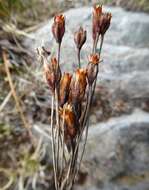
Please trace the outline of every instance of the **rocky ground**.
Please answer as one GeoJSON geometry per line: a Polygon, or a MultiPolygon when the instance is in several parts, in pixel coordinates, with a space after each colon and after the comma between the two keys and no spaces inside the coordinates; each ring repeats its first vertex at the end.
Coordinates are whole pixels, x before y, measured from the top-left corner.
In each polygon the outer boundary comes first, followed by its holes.
{"type": "MultiPolygon", "coordinates": [[[[98,77],[98,82],[94,104],[91,117],[91,123],[97,123],[90,126],[89,136],[86,151],[82,168],[82,180],[80,185],[77,185],[75,189],[96,190],[96,189],[105,190],[149,190],[149,131],[149,58],[149,15],[142,13],[134,13],[125,11],[120,8],[105,7],[105,10],[112,12],[112,23],[110,29],[106,35],[101,58],[103,61],[100,65],[100,71],[98,77]]],[[[91,36],[91,8],[87,7],[72,9],[64,13],[66,17],[66,33],[63,41],[62,48],[61,64],[63,71],[68,71],[73,72],[76,66],[75,64],[77,59],[73,39],[74,32],[81,24],[87,31],[87,42],[83,49],[81,56],[82,65],[87,65],[87,56],[91,50],[92,43],[91,36]]],[[[51,25],[53,20],[44,23],[40,29],[30,35],[30,38],[24,41],[25,46],[34,54],[36,48],[43,45],[54,52],[56,48],[54,40],[51,33],[51,25]]],[[[38,67],[37,60],[32,68],[38,67]]],[[[40,127],[40,123],[34,125],[40,127]]]]}

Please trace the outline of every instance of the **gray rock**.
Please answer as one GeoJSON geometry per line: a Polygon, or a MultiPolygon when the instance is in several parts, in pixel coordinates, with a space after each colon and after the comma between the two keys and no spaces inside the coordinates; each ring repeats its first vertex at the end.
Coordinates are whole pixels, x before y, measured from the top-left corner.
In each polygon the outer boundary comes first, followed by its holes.
{"type": "Polygon", "coordinates": [[[99,189],[106,190],[116,189],[121,190],[126,189],[131,190],[135,189],[142,190],[148,189],[145,187],[149,187],[149,181],[145,182],[149,179],[149,132],[149,115],[139,110],[135,110],[135,112],[130,115],[117,118],[110,119],[109,121],[92,126],[89,131],[88,144],[87,142],[86,152],[84,156],[84,163],[87,168],[85,169],[88,173],[88,178],[85,185],[84,189],[90,189],[90,187],[98,187],[99,189]],[[143,178],[139,177],[139,176],[147,175],[143,178]]]}
{"type": "MultiPolygon", "coordinates": [[[[86,149],[83,160],[81,170],[88,174],[84,185],[76,185],[75,188],[77,190],[94,190],[98,189],[103,190],[148,190],[149,184],[149,119],[149,114],[139,110],[135,110],[131,115],[123,116],[115,118],[110,119],[106,122],[103,122],[90,127],[86,149]]],[[[50,139],[46,133],[49,129],[49,126],[42,126],[40,127],[39,124],[34,125],[33,129],[40,137],[42,136],[44,140],[47,144],[49,146],[50,139]]]]}

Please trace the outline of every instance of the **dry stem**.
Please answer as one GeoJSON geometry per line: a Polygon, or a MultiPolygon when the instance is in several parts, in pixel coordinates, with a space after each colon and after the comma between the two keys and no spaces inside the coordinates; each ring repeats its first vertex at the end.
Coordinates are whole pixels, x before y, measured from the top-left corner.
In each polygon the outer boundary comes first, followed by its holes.
{"type": "Polygon", "coordinates": [[[57,177],[56,164],[56,160],[55,149],[54,130],[53,120],[54,112],[54,97],[52,94],[52,96],[51,99],[52,97],[51,102],[51,130],[52,134],[51,132],[52,136],[52,149],[53,159],[53,163],[54,177],[55,184],[56,190],[57,188],[57,177]]]}
{"type": "Polygon", "coordinates": [[[4,50],[2,53],[2,55],[5,67],[6,74],[7,74],[9,84],[12,94],[16,104],[17,109],[19,113],[24,126],[26,128],[30,135],[31,135],[30,126],[27,120],[24,115],[19,99],[19,98],[16,93],[14,85],[12,79],[9,69],[9,68],[8,64],[9,65],[6,53],[4,50]]]}
{"type": "Polygon", "coordinates": [[[79,68],[81,68],[80,55],[80,49],[77,49],[78,64],[79,68]]]}

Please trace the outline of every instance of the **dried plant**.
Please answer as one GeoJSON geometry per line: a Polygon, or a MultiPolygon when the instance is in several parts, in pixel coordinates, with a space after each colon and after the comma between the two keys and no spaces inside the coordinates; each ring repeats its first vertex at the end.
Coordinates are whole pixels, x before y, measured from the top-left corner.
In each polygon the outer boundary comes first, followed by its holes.
{"type": "Polygon", "coordinates": [[[54,17],[54,22],[52,28],[52,32],[55,39],[58,45],[58,53],[57,57],[51,57],[49,61],[50,53],[43,47],[38,49],[38,54],[43,65],[44,71],[45,76],[51,92],[51,127],[50,125],[51,133],[52,144],[53,164],[54,174],[55,190],[61,190],[72,189],[74,183],[76,179],[84,153],[87,139],[88,133],[90,110],[92,103],[96,85],[97,77],[99,69],[100,58],[102,46],[103,44],[104,36],[110,25],[111,17],[111,13],[104,13],[101,6],[97,5],[93,7],[92,35],[93,39],[93,49],[91,54],[89,55],[88,64],[85,68],[81,68],[80,55],[81,49],[84,44],[86,40],[86,32],[81,26],[79,29],[74,35],[74,41],[76,45],[78,57],[78,68],[74,74],[66,73],[62,74],[60,66],[60,57],[61,45],[62,41],[65,31],[65,18],[62,14],[54,17]],[[83,133],[85,136],[84,144],[80,146],[83,133]],[[97,46],[100,41],[100,48],[98,52],[97,46]]]}

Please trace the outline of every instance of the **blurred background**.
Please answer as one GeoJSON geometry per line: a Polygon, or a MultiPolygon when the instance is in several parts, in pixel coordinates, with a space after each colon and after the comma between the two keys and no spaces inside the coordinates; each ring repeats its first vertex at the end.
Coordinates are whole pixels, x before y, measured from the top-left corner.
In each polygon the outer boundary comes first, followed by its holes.
{"type": "Polygon", "coordinates": [[[92,44],[91,33],[91,8],[93,4],[99,3],[104,5],[104,10],[112,13],[112,21],[110,29],[106,35],[102,55],[103,62],[100,69],[99,78],[94,102],[91,113],[89,137],[85,155],[81,170],[76,185],[74,189],[94,190],[98,189],[105,190],[149,190],[149,100],[149,0],[108,0],[94,1],[84,0],[80,1],[76,0],[0,0],[0,190],[11,189],[9,190],[52,189],[53,184],[52,179],[52,164],[50,154],[50,145],[49,138],[46,134],[49,127],[50,103],[50,93],[43,76],[42,67],[37,60],[36,49],[42,45],[55,52],[56,48],[50,29],[53,17],[56,13],[63,12],[67,20],[67,32],[64,39],[62,54],[62,69],[72,71],[76,61],[76,56],[73,35],[74,31],[81,25],[86,28],[88,36],[86,44],[82,51],[81,57],[82,63],[86,64],[87,58],[92,44]],[[33,148],[31,140],[26,128],[31,127],[33,134],[40,139],[36,148],[33,148]],[[68,63],[67,67],[63,63],[68,63]]]}

